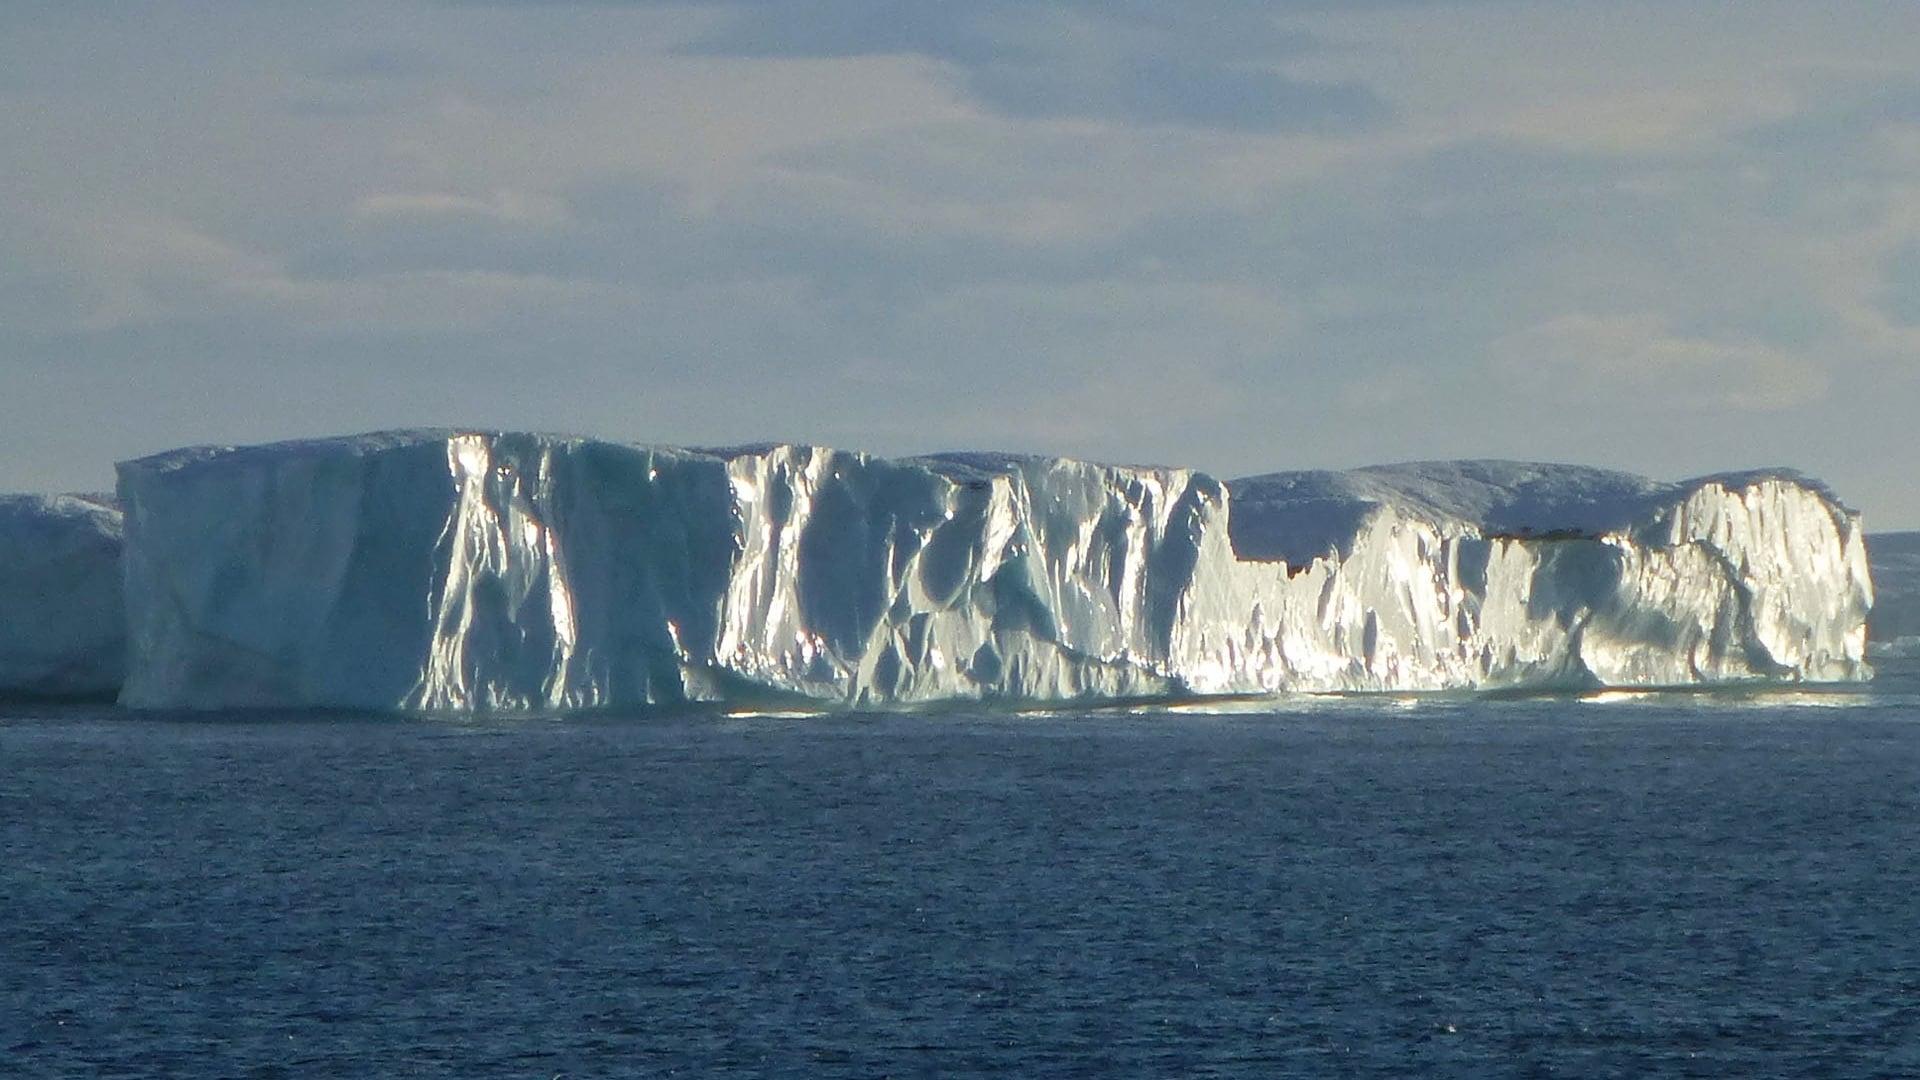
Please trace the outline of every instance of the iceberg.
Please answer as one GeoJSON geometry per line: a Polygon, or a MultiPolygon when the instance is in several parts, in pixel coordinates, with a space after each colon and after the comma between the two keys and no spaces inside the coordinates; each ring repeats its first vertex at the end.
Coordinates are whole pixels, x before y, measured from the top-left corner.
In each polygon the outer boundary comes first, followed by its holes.
{"type": "Polygon", "coordinates": [[[0,495],[0,698],[112,698],[120,688],[126,664],[126,637],[121,576],[122,514],[109,497],[100,495],[0,495]]]}
{"type": "Polygon", "coordinates": [[[407,431],[239,448],[202,446],[120,464],[131,658],[121,701],[136,708],[288,706],[510,713],[721,702],[790,702],[863,709],[956,700],[1087,701],[1295,692],[1660,686],[1757,680],[1847,680],[1867,677],[1864,623],[1873,598],[1859,518],[1818,484],[1785,470],[1731,474],[1672,484],[1571,466],[1470,462],[1276,474],[1225,483],[1197,471],[976,452],[894,460],[821,447],[778,445],[692,450],[523,433],[407,431]]]}

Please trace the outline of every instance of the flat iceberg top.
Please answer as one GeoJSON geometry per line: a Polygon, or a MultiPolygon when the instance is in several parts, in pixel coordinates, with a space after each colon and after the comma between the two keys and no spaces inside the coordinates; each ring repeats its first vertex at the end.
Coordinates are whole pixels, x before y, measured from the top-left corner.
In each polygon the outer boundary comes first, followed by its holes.
{"type": "Polygon", "coordinates": [[[1279,472],[1233,480],[1227,485],[1232,499],[1231,539],[1240,558],[1301,564],[1329,554],[1345,554],[1366,520],[1385,507],[1440,527],[1514,536],[1600,535],[1638,526],[1703,487],[1716,484],[1734,491],[1770,479],[1802,485],[1830,498],[1830,492],[1791,469],[1767,469],[1716,474],[1677,482],[1658,481],[1630,473],[1584,466],[1499,460],[1421,461],[1340,471],[1316,470],[1279,472]]]}
{"type": "Polygon", "coordinates": [[[465,435],[515,438],[556,445],[612,442],[605,440],[555,433],[510,432],[460,428],[412,428],[244,445],[205,444],[169,450],[120,463],[147,473],[165,473],[216,460],[236,464],[249,462],[276,463],[305,458],[360,457],[427,446],[438,446],[465,435]]]}
{"type": "Polygon", "coordinates": [[[118,537],[120,530],[120,511],[114,496],[102,493],[64,493],[60,494],[0,494],[0,528],[10,532],[25,528],[39,528],[52,523],[87,518],[105,532],[118,537]]]}
{"type": "Polygon", "coordinates": [[[116,497],[109,493],[86,492],[82,493],[16,493],[0,494],[0,511],[12,513],[67,513],[103,510],[111,512],[117,509],[116,497]]]}
{"type": "Polygon", "coordinates": [[[1079,466],[1139,473],[1191,473],[1195,470],[1145,464],[1100,462],[1036,454],[995,451],[945,451],[909,459],[915,462],[957,476],[969,473],[998,474],[1024,470],[1079,466]]]}
{"type": "MultiPolygon", "coordinates": [[[[1241,478],[1224,485],[1233,504],[1228,533],[1235,554],[1243,560],[1303,565],[1321,556],[1346,555],[1372,515],[1387,507],[1448,532],[1537,537],[1602,535],[1639,526],[1710,483],[1735,491],[1765,480],[1781,480],[1805,487],[1842,509],[1830,490],[1793,469],[1775,468],[1713,474],[1679,482],[1659,481],[1620,471],[1573,465],[1488,459],[1416,462],[1335,470],[1282,471],[1241,478]]],[[[690,461],[730,462],[791,449],[848,456],[859,461],[888,461],[865,453],[797,443],[770,442],[714,447],[682,447],[624,442],[569,434],[444,428],[416,428],[241,446],[210,445],[182,448],[123,463],[138,472],[164,474],[206,463],[280,465],[289,460],[359,458],[442,445],[467,435],[551,447],[616,447],[690,461]]],[[[1015,473],[1084,468],[1122,473],[1188,476],[1209,486],[1218,482],[1194,470],[1102,463],[998,451],[951,451],[891,461],[962,483],[1015,473]]]]}
{"type": "MultiPolygon", "coordinates": [[[[462,436],[512,440],[553,447],[609,446],[686,459],[703,459],[721,463],[770,455],[789,449],[826,454],[843,454],[861,461],[879,461],[920,468],[958,482],[1031,470],[1081,467],[1140,473],[1151,472],[1191,474],[1192,470],[1140,465],[1117,465],[1063,457],[991,451],[954,451],[890,459],[864,452],[801,442],[771,442],[691,447],[633,442],[565,433],[514,431],[474,428],[412,428],[244,445],[207,444],[173,449],[120,463],[141,473],[162,474],[216,461],[231,465],[254,463],[281,465],[289,460],[355,458],[441,445],[462,436]]],[[[113,497],[100,496],[111,506],[113,497]]]]}

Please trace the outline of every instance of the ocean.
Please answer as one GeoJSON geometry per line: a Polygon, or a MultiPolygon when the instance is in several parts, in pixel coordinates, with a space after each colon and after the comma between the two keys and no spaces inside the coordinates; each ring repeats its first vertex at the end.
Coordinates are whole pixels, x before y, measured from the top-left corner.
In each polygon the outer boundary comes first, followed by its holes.
{"type": "Polygon", "coordinates": [[[462,722],[335,714],[140,715],[100,706],[0,706],[0,1074],[33,1077],[1135,1076],[1140,1077],[1920,1077],[1920,664],[1888,660],[1874,685],[1822,689],[1540,697],[1321,698],[1185,707],[811,716],[692,714],[462,722]]]}

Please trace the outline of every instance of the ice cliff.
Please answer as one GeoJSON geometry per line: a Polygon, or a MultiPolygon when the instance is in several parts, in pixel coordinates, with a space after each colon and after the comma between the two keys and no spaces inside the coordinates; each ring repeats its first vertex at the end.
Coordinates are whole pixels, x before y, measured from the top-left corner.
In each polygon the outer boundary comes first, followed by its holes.
{"type": "Polygon", "coordinates": [[[187,449],[120,465],[131,655],[123,702],[153,707],[322,706],[518,712],[717,700],[796,700],[859,706],[980,698],[1042,701],[1333,690],[1628,686],[1862,677],[1870,583],[1858,519],[1821,487],[1785,471],[1728,475],[1670,485],[1592,469],[1482,462],[1263,476],[1226,484],[1194,471],[982,454],[892,460],[802,445],[687,451],[537,435],[413,431],[257,447],[187,449]]]}
{"type": "Polygon", "coordinates": [[[126,639],[121,577],[122,515],[109,497],[94,495],[0,495],[0,697],[112,697],[120,687],[126,662],[126,639]]]}

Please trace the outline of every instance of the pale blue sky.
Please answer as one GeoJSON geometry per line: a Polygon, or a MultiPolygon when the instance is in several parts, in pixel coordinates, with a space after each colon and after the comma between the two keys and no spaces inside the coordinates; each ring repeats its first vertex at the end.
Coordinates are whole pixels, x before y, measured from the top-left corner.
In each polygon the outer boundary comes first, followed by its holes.
{"type": "Polygon", "coordinates": [[[190,442],[247,441],[418,424],[550,429],[650,442],[812,441],[892,453],[980,447],[1195,465],[1223,475],[1425,458],[1495,456],[1598,463],[1667,477],[1782,463],[1824,476],[1879,529],[1920,524],[1920,4],[1901,2],[1093,2],[381,3],[5,4],[0,24],[0,489],[105,488],[112,460],[190,442]]]}

